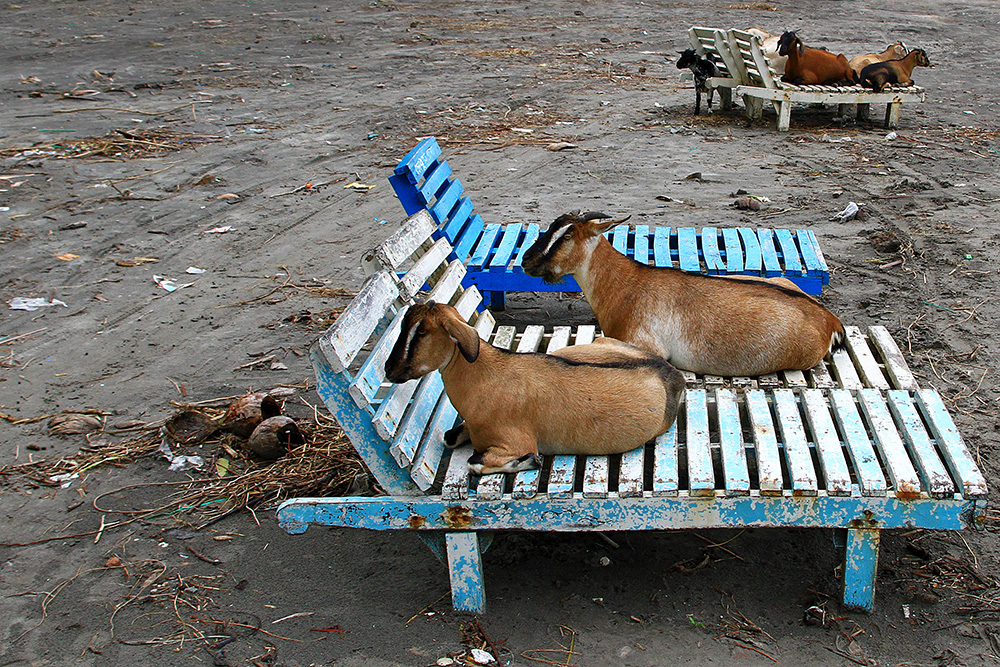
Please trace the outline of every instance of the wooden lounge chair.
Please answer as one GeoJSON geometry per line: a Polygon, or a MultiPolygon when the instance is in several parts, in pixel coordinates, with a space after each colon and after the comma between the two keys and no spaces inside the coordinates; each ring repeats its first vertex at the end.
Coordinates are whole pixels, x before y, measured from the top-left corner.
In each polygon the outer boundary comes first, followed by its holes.
{"type": "Polygon", "coordinates": [[[386,494],[374,497],[299,498],[282,503],[277,512],[280,523],[289,533],[302,533],[311,524],[371,529],[414,530],[449,567],[454,608],[483,613],[485,606],[481,553],[490,543],[492,531],[603,531],[730,527],[820,527],[845,529],[844,604],[872,609],[880,530],[898,528],[960,529],[982,519],[987,485],[936,391],[918,388],[897,346],[884,328],[849,329],[848,347],[809,371],[791,371],[755,378],[688,377],[688,388],[675,426],[654,441],[621,456],[546,456],[542,469],[507,475],[471,476],[466,463],[472,448],[444,449],[442,434],[458,420],[437,372],[398,386],[384,380],[384,363],[397,337],[403,312],[421,286],[430,286],[429,298],[454,305],[489,343],[518,352],[549,351],[593,340],[595,326],[498,326],[491,312],[476,309],[482,297],[475,286],[463,287],[466,267],[448,254],[447,240],[431,240],[436,223],[422,211],[370,255],[370,268],[378,258],[392,262],[371,275],[353,301],[311,350],[318,391],[386,494]]]}
{"type": "Polygon", "coordinates": [[[859,85],[847,86],[823,85],[794,85],[781,82],[779,76],[771,70],[760,49],[760,43],[756,36],[741,30],[727,30],[726,34],[729,48],[719,48],[729,70],[743,82],[735,88],[736,94],[743,96],[748,117],[752,119],[761,119],[763,101],[772,101],[777,114],[777,131],[789,131],[791,107],[794,103],[817,104],[838,104],[838,116],[845,116],[849,105],[857,105],[858,120],[869,120],[871,104],[886,103],[885,128],[894,128],[898,126],[900,107],[902,103],[923,102],[926,94],[923,88],[916,86],[893,86],[879,93],[859,85]]]}
{"type": "MultiPolygon", "coordinates": [[[[477,285],[486,298],[486,305],[498,310],[504,308],[505,292],[528,291],[580,292],[572,276],[555,285],[525,274],[521,266],[523,254],[539,236],[540,226],[534,223],[487,224],[476,212],[459,179],[454,176],[435,138],[429,137],[420,141],[401,161],[389,179],[407,214],[411,215],[421,210],[429,211],[437,227],[435,237],[446,238],[454,250],[454,256],[467,265],[466,285],[477,285]]],[[[829,271],[815,235],[811,230],[728,228],[705,227],[700,232],[692,227],[674,228],[624,225],[610,232],[610,239],[618,250],[639,261],[657,266],[672,266],[689,272],[787,277],[809,294],[818,294],[829,281],[829,271]]]]}

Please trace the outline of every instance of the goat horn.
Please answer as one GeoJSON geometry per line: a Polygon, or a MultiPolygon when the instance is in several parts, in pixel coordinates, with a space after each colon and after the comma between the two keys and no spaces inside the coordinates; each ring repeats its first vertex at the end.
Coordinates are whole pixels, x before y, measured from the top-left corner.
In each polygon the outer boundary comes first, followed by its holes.
{"type": "Polygon", "coordinates": [[[592,220],[603,219],[607,219],[612,217],[602,212],[589,211],[582,214],[581,219],[585,222],[592,220]]]}

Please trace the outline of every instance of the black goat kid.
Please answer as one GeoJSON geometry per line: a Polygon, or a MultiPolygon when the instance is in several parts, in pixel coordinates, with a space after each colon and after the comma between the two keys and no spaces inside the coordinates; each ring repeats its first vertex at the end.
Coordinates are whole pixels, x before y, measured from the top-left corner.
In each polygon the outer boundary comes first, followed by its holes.
{"type": "Polygon", "coordinates": [[[707,82],[709,78],[722,76],[711,53],[706,54],[704,58],[699,57],[692,48],[681,52],[677,64],[678,69],[689,69],[693,72],[696,94],[695,116],[700,113],[701,99],[701,93],[706,93],[708,97],[708,113],[712,114],[711,110],[714,92],[714,88],[708,87],[707,82]]]}

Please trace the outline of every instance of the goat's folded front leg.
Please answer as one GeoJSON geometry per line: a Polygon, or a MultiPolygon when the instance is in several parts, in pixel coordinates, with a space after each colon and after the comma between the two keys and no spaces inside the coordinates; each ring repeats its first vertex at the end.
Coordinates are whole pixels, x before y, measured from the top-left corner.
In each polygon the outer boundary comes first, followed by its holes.
{"type": "Polygon", "coordinates": [[[541,467],[541,458],[538,453],[536,441],[528,434],[507,432],[502,434],[497,433],[483,436],[477,433],[471,433],[473,445],[477,451],[468,461],[469,471],[479,475],[498,473],[512,473],[541,467]]]}

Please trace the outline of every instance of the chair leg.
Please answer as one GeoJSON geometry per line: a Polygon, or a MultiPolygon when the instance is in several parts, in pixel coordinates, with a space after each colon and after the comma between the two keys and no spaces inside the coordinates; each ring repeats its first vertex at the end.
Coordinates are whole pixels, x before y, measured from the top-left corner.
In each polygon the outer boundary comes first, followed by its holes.
{"type": "Polygon", "coordinates": [[[788,101],[779,102],[780,106],[778,113],[777,126],[777,130],[782,132],[789,131],[790,123],[790,112],[792,103],[788,101]]]}
{"type": "Polygon", "coordinates": [[[719,88],[720,102],[720,109],[726,111],[733,109],[732,94],[732,88],[719,88]]]}
{"type": "Polygon", "coordinates": [[[865,122],[870,121],[871,117],[871,103],[859,103],[857,106],[857,120],[860,122],[865,122]]]}
{"type": "Polygon", "coordinates": [[[893,102],[887,105],[885,123],[886,128],[891,129],[895,129],[898,125],[901,102],[893,102]]]}
{"type": "Polygon", "coordinates": [[[869,611],[873,610],[880,534],[879,529],[859,528],[847,529],[844,570],[844,606],[859,608],[869,611]]]}
{"type": "Polygon", "coordinates": [[[493,311],[505,311],[505,292],[501,291],[489,291],[489,300],[488,307],[493,311]]]}
{"type": "Polygon", "coordinates": [[[458,533],[447,533],[445,537],[447,548],[453,607],[457,610],[478,613],[485,613],[485,593],[481,557],[477,534],[473,532],[460,532],[458,533]]]}
{"type": "Polygon", "coordinates": [[[758,120],[762,117],[763,99],[748,96],[744,96],[744,100],[747,117],[751,120],[758,120]]]}

